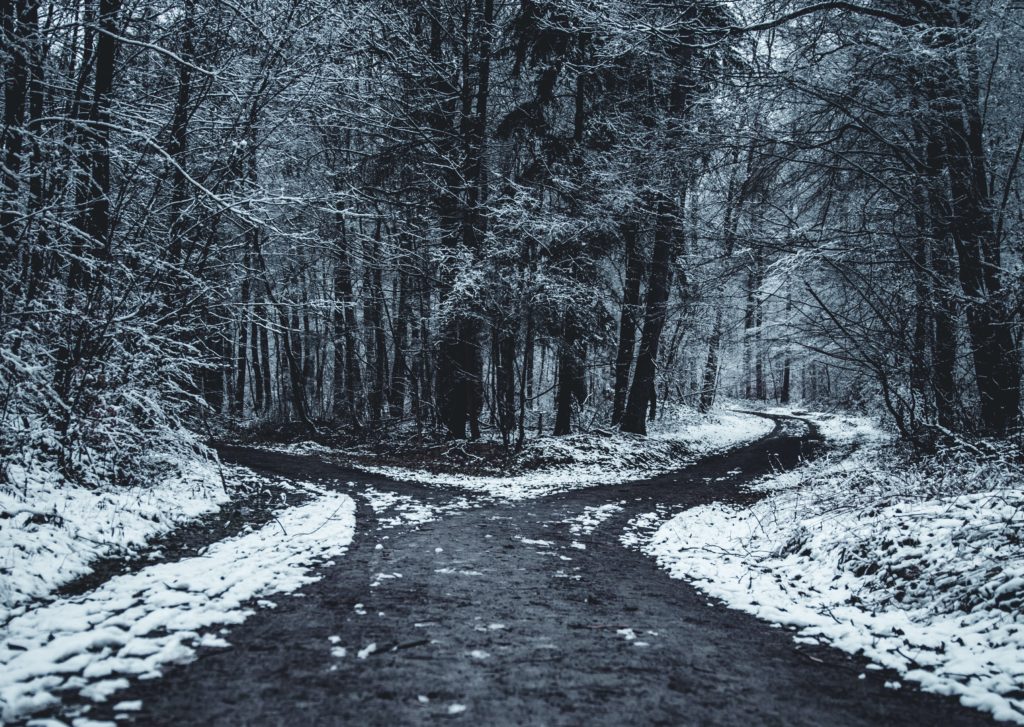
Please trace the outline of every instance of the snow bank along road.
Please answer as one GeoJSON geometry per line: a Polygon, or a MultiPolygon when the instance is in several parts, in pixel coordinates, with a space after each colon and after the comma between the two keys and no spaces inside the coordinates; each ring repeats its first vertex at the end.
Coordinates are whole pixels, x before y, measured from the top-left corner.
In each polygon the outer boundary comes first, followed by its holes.
{"type": "MultiPolygon", "coordinates": [[[[142,704],[129,718],[140,724],[194,725],[403,724],[450,720],[467,724],[591,724],[964,725],[993,724],[986,715],[962,707],[952,699],[883,687],[890,675],[872,670],[861,680],[864,662],[824,647],[795,644],[788,632],[713,602],[685,582],[672,579],[630,544],[651,534],[635,516],[656,510],[668,515],[713,500],[745,501],[756,497],[739,485],[776,467],[792,467],[814,438],[790,423],[763,440],[674,474],[628,485],[604,486],[511,503],[370,477],[308,457],[236,448],[224,449],[224,458],[273,475],[315,480],[357,497],[357,532],[346,556],[318,571],[323,577],[230,630],[231,649],[202,649],[198,661],[170,669],[161,680],[133,682],[116,700],[142,704]]],[[[91,719],[113,718],[113,708],[100,704],[89,713],[91,719]]]]}

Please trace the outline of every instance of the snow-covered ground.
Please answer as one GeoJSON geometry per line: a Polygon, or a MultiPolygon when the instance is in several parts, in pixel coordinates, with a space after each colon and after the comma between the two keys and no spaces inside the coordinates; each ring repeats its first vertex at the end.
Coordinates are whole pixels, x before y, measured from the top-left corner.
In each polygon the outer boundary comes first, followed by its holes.
{"type": "Polygon", "coordinates": [[[62,693],[70,692],[95,702],[106,701],[128,685],[128,678],[157,678],[163,665],[190,661],[199,646],[227,647],[225,626],[241,623],[258,608],[273,608],[270,596],[289,593],[319,578],[312,568],[346,552],[355,528],[355,503],[349,496],[304,485],[315,497],[305,504],[283,510],[270,523],[257,530],[215,543],[199,556],[150,566],[132,574],[118,576],[83,596],[61,599],[26,611],[7,622],[0,643],[0,717],[9,722],[58,705],[62,693]]]}
{"type": "Polygon", "coordinates": [[[820,641],[867,658],[875,665],[892,669],[927,691],[958,696],[964,704],[991,712],[997,719],[1024,722],[1024,478],[1018,465],[1008,464],[1005,457],[973,455],[912,462],[885,444],[886,436],[861,418],[828,417],[819,420],[820,431],[835,441],[860,444],[849,456],[822,459],[754,485],[768,493],[764,500],[745,508],[719,504],[689,509],[664,522],[642,547],[674,576],[691,580],[708,594],[769,621],[795,628],[797,640],[820,641]]]}
{"type": "Polygon", "coordinates": [[[65,583],[90,572],[92,562],[105,556],[129,552],[184,522],[214,511],[228,498],[216,462],[197,460],[182,466],[179,472],[149,485],[132,487],[112,485],[91,489],[68,483],[51,470],[7,464],[0,490],[0,624],[22,610],[32,601],[46,596],[65,583]]]}
{"type": "Polygon", "coordinates": [[[583,434],[560,437],[545,437],[529,440],[517,459],[521,471],[506,475],[484,476],[443,473],[399,467],[356,464],[363,470],[395,479],[453,487],[505,501],[517,501],[574,489],[653,477],[691,464],[699,458],[743,445],[767,435],[775,426],[771,420],[746,413],[720,411],[705,415],[681,411],[656,423],[648,437],[617,433],[601,435],[583,434]]]}

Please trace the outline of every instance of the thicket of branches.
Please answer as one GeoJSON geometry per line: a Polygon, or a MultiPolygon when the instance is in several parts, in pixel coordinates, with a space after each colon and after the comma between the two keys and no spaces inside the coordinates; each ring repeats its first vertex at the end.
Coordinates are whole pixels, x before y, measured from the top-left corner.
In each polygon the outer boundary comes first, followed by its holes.
{"type": "Polygon", "coordinates": [[[1,60],[4,75],[0,225],[0,447],[5,460],[46,460],[79,480],[141,478],[155,459],[197,446],[192,434],[211,416],[251,425],[470,437],[492,434],[513,448],[531,433],[613,425],[642,434],[661,402],[683,402],[707,411],[719,395],[785,402],[798,399],[884,407],[904,434],[926,443],[941,435],[1004,435],[1018,427],[1020,412],[1020,187],[1022,11],[1007,0],[873,0],[803,4],[772,0],[742,6],[711,0],[335,0],[4,0],[1,60]]]}

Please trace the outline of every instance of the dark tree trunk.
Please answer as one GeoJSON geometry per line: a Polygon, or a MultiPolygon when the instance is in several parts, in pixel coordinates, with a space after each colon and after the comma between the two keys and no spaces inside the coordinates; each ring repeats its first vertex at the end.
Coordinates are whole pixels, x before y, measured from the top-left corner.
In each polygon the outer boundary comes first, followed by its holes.
{"type": "MultiPolygon", "coordinates": [[[[935,418],[940,428],[953,429],[956,425],[956,405],[957,397],[955,375],[957,349],[956,274],[951,256],[950,225],[951,210],[943,174],[944,155],[941,143],[932,124],[915,128],[916,138],[923,151],[924,167],[922,171],[923,187],[918,205],[918,226],[927,251],[919,257],[918,264],[926,266],[920,273],[928,283],[926,291],[918,283],[918,295],[927,294],[927,320],[926,353],[914,364],[928,369],[927,350],[931,351],[930,372],[925,372],[934,395],[935,418]]],[[[915,348],[921,344],[915,340],[915,348]]]]}
{"type": "Polygon", "coordinates": [[[980,101],[981,93],[975,36],[962,30],[968,9],[955,16],[953,10],[935,5],[935,9],[944,28],[931,33],[929,39],[941,59],[936,84],[930,88],[932,105],[939,113],[943,148],[950,193],[950,232],[955,245],[959,264],[959,278],[966,300],[966,317],[980,403],[981,429],[992,436],[1004,434],[1018,425],[1020,402],[1020,358],[1013,331],[1014,319],[1007,293],[1003,288],[1001,250],[993,213],[995,206],[991,191],[980,101]]]}
{"type": "Polygon", "coordinates": [[[762,303],[759,291],[762,281],[763,252],[759,246],[753,253],[753,258],[749,266],[746,281],[746,302],[744,314],[744,335],[743,352],[745,387],[745,398],[763,400],[766,394],[761,333],[762,303]]]}
{"type": "MultiPolygon", "coordinates": [[[[37,122],[43,118],[45,95],[45,57],[46,51],[39,33],[33,37],[29,95],[29,111],[26,127],[33,130],[37,129],[37,122]]],[[[30,219],[39,217],[48,204],[48,194],[44,187],[46,172],[43,156],[43,146],[39,132],[30,133],[31,153],[31,169],[29,179],[29,213],[30,219]]],[[[37,223],[38,230],[33,232],[30,227],[26,228],[26,239],[35,238],[35,245],[29,255],[26,301],[34,300],[44,277],[46,260],[43,251],[48,248],[48,233],[45,225],[37,223]]],[[[33,28],[38,27],[38,3],[32,0],[26,24],[33,28]]],[[[4,296],[0,292],[0,302],[4,296]]],[[[4,234],[0,231],[0,240],[4,234]]]]}
{"type": "Polygon", "coordinates": [[[368,336],[367,347],[372,353],[371,360],[373,376],[367,398],[371,422],[379,422],[383,416],[386,390],[388,385],[386,336],[384,326],[383,308],[382,271],[379,265],[383,222],[378,219],[372,241],[367,241],[364,251],[366,261],[364,265],[365,291],[363,302],[364,320],[368,336]]]}
{"type": "Polygon", "coordinates": [[[498,428],[501,433],[504,445],[508,448],[515,425],[515,368],[516,338],[513,321],[504,321],[494,328],[495,377],[496,381],[495,392],[498,428]]]}
{"type": "Polygon", "coordinates": [[[266,394],[264,388],[263,368],[266,362],[261,360],[259,352],[259,326],[257,322],[257,314],[255,304],[252,310],[249,338],[250,342],[250,352],[252,392],[253,407],[254,413],[258,415],[264,411],[266,394]]]}
{"type": "MultiPolygon", "coordinates": [[[[19,218],[19,191],[22,181],[22,151],[25,144],[25,125],[28,103],[34,36],[38,33],[36,0],[10,0],[2,5],[2,34],[4,45],[10,59],[6,70],[4,86],[4,123],[0,145],[2,152],[3,168],[0,172],[3,180],[3,194],[0,198],[0,239],[7,254],[13,256],[15,241],[19,237],[16,223],[19,218]]],[[[1,301],[8,291],[0,291],[1,301]]]]}
{"type": "Polygon", "coordinates": [[[1001,279],[1002,271],[999,244],[995,237],[980,120],[974,105],[967,121],[950,130],[947,138],[948,166],[953,209],[952,232],[959,260],[960,282],[967,299],[967,319],[980,403],[982,428],[987,434],[1000,435],[1017,426],[1019,419],[1020,393],[1020,370],[1019,353],[1013,335],[1013,320],[1001,279]]]}
{"type": "Polygon", "coordinates": [[[249,252],[245,256],[245,266],[244,276],[241,287],[240,318],[238,327],[237,354],[235,362],[235,379],[231,410],[234,416],[243,416],[245,407],[245,389],[247,369],[249,318],[251,279],[250,273],[251,269],[249,252]]]}
{"type": "Polygon", "coordinates": [[[305,401],[305,386],[301,363],[301,342],[298,332],[298,313],[293,311],[290,321],[286,312],[279,309],[279,317],[282,333],[279,338],[283,351],[289,379],[289,387],[292,407],[298,419],[310,429],[314,429],[305,401]]]}
{"type": "Polygon", "coordinates": [[[676,245],[676,238],[674,206],[665,198],[658,201],[655,237],[645,304],[644,322],[634,375],[621,425],[623,431],[646,435],[646,417],[654,385],[660,340],[666,317],[676,245]]]}
{"type": "Polygon", "coordinates": [[[357,425],[362,413],[362,389],[360,365],[358,357],[356,332],[358,328],[355,306],[352,273],[346,230],[346,222],[339,211],[336,216],[338,236],[334,274],[334,288],[335,304],[333,320],[335,366],[334,417],[357,425]]]}
{"type": "Polygon", "coordinates": [[[714,404],[717,392],[718,376],[718,358],[722,332],[722,311],[720,306],[716,312],[716,318],[712,335],[709,341],[707,356],[703,374],[702,388],[697,409],[704,414],[710,411],[714,404]]]}
{"type": "MultiPolygon", "coordinates": [[[[957,391],[956,374],[956,365],[958,341],[956,312],[952,299],[953,291],[948,283],[937,293],[934,310],[934,347],[933,358],[936,411],[937,421],[940,426],[952,430],[957,427],[957,403],[959,396],[957,391]]],[[[933,263],[936,280],[955,284],[955,274],[949,252],[941,247],[933,255],[933,263]]]]}
{"type": "Polygon", "coordinates": [[[528,403],[532,405],[533,389],[532,385],[534,361],[534,323],[532,314],[528,309],[525,314],[523,356],[520,373],[519,392],[519,418],[516,448],[520,449],[525,441],[526,431],[526,415],[528,403]]]}
{"type": "Polygon", "coordinates": [[[204,351],[208,360],[208,365],[203,368],[200,375],[203,398],[214,413],[218,414],[222,413],[224,407],[225,343],[219,322],[211,312],[207,311],[205,315],[204,327],[207,332],[204,351]]]}
{"type": "MultiPolygon", "coordinates": [[[[190,0],[185,0],[182,27],[182,47],[180,53],[184,62],[178,64],[178,89],[170,127],[170,141],[168,152],[171,162],[171,198],[168,253],[171,265],[172,274],[177,274],[176,266],[181,263],[184,236],[190,232],[190,223],[186,216],[189,201],[188,171],[188,128],[191,99],[191,64],[193,53],[193,21],[194,3],[190,0]]],[[[172,306],[180,303],[176,280],[172,281],[171,300],[172,306]]]]}
{"type": "Polygon", "coordinates": [[[260,322],[259,329],[259,337],[260,357],[262,361],[262,387],[264,392],[263,405],[260,412],[266,413],[270,411],[273,403],[272,380],[272,362],[270,351],[268,327],[269,323],[267,307],[262,303],[256,308],[256,316],[260,322]]]}
{"type": "Polygon", "coordinates": [[[581,392],[581,381],[585,370],[582,351],[580,347],[578,326],[570,314],[563,325],[562,334],[558,350],[555,423],[553,433],[558,436],[571,434],[571,426],[573,403],[582,404],[585,398],[585,383],[581,392]]]}
{"type": "Polygon", "coordinates": [[[478,377],[479,349],[478,335],[475,322],[459,315],[455,320],[448,321],[442,333],[441,350],[441,359],[438,363],[438,392],[441,402],[441,416],[450,436],[454,438],[464,438],[476,407],[477,387],[482,384],[478,377]]]}
{"type": "Polygon", "coordinates": [[[120,6],[120,0],[99,0],[98,22],[99,30],[96,46],[96,57],[94,75],[94,92],[90,107],[86,148],[87,182],[86,203],[81,228],[89,244],[95,247],[97,258],[104,259],[108,258],[111,240],[110,215],[110,106],[113,87],[120,6]]]}
{"type": "Polygon", "coordinates": [[[428,322],[431,310],[432,295],[428,270],[421,270],[419,274],[418,295],[418,324],[413,323],[413,329],[416,340],[414,341],[416,390],[419,398],[418,405],[415,406],[417,421],[421,423],[430,420],[434,417],[434,394],[430,352],[432,344],[428,322]]]}
{"type": "Polygon", "coordinates": [[[620,318],[620,329],[614,371],[614,381],[612,419],[612,424],[616,425],[620,423],[624,412],[634,351],[637,325],[640,311],[640,291],[643,273],[643,257],[640,249],[638,224],[633,219],[623,224],[622,231],[625,248],[625,261],[626,271],[624,283],[622,308],[620,318]]]}
{"type": "Polygon", "coordinates": [[[779,399],[780,403],[784,405],[789,404],[791,400],[791,359],[788,352],[784,358],[782,382],[779,399]]]}
{"type": "Polygon", "coordinates": [[[405,255],[399,261],[397,274],[398,292],[397,314],[393,328],[393,360],[388,398],[390,417],[399,418],[403,416],[410,372],[407,360],[407,353],[409,329],[409,321],[412,315],[412,305],[410,289],[410,275],[405,269],[405,255]]]}

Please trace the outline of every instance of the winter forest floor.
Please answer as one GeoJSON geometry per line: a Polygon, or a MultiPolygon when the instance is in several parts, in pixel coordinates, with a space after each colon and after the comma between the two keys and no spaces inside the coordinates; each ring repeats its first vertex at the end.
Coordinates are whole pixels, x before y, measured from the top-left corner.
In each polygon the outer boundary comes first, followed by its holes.
{"type": "Polygon", "coordinates": [[[746,509],[765,497],[765,489],[749,486],[825,449],[815,426],[777,415],[771,435],[679,470],[638,481],[566,489],[556,477],[545,492],[524,494],[520,486],[502,494],[486,478],[459,488],[401,481],[359,471],[321,456],[226,445],[220,452],[223,461],[253,470],[263,486],[248,489],[248,502],[207,518],[208,527],[173,534],[159,542],[153,566],[142,559],[102,562],[92,580],[70,587],[69,595],[10,619],[0,653],[0,697],[8,720],[47,716],[87,727],[104,722],[148,724],[406,724],[448,719],[474,724],[833,724],[990,724],[990,716],[962,706],[953,698],[894,688],[899,674],[805,639],[794,641],[792,632],[732,608],[663,570],[644,550],[673,517],[717,502],[746,509]],[[233,518],[249,518],[241,534],[226,538],[233,518]],[[266,503],[280,497],[283,508],[268,517],[266,503]]]}

